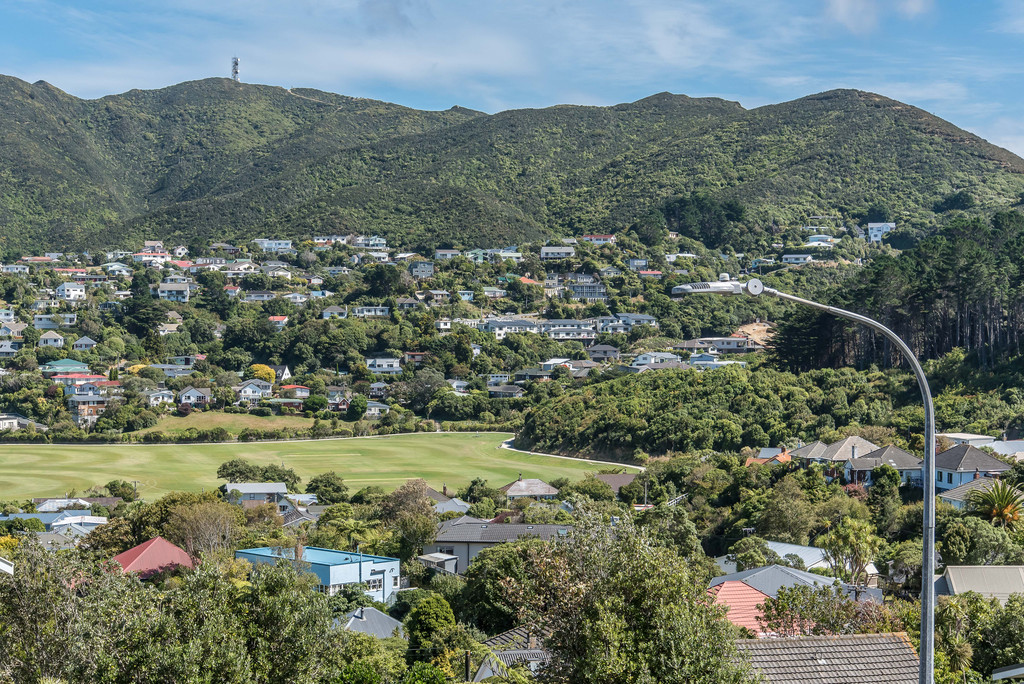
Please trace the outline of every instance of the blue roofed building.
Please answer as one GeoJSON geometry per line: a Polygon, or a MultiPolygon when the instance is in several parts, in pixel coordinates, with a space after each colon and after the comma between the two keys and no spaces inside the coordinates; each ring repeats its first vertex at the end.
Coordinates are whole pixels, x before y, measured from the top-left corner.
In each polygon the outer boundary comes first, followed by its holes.
{"type": "MultiPolygon", "coordinates": [[[[400,585],[400,561],[395,558],[313,547],[305,547],[299,560],[319,579],[319,590],[330,595],[336,594],[343,586],[361,583],[367,586],[366,594],[378,601],[388,603],[400,585]]],[[[295,548],[264,547],[236,551],[235,557],[252,563],[275,564],[280,561],[295,563],[295,548]]]]}

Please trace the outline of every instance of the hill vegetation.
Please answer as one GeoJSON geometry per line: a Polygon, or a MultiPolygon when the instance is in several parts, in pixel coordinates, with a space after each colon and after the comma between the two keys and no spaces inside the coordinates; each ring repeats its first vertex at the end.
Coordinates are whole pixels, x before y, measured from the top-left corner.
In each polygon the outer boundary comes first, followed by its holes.
{"type": "MultiPolygon", "coordinates": [[[[767,230],[820,213],[847,218],[895,218],[922,231],[953,209],[988,210],[1013,204],[1024,189],[1024,160],[923,111],[871,93],[843,89],[749,111],[724,100],[663,94],[611,107],[561,106],[488,115],[459,107],[436,113],[305,89],[293,90],[212,79],[84,101],[44,84],[0,76],[0,247],[10,252],[48,246],[65,249],[118,245],[147,236],[191,244],[221,239],[242,241],[261,235],[301,238],[324,232],[379,232],[397,246],[491,245],[562,234],[643,229],[645,221],[665,226],[676,217],[677,199],[698,191],[730,206],[747,207],[735,216],[743,226],[767,230]]],[[[699,236],[712,246],[723,236],[699,236]]]]}

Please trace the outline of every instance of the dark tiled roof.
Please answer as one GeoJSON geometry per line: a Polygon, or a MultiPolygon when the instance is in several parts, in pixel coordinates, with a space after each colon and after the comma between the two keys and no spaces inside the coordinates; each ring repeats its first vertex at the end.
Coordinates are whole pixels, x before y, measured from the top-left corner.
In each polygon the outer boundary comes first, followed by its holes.
{"type": "Polygon", "coordinates": [[[889,465],[898,470],[912,470],[921,468],[922,460],[897,447],[890,445],[857,458],[850,461],[854,470],[870,470],[880,465],[889,465]]]}
{"type": "Polygon", "coordinates": [[[443,523],[436,536],[435,543],[440,544],[448,542],[471,543],[498,543],[517,540],[523,537],[536,537],[546,540],[567,535],[573,526],[559,525],[534,525],[501,523],[493,524],[482,521],[474,522],[472,518],[465,517],[443,523]]]}
{"type": "Polygon", "coordinates": [[[1010,470],[1010,465],[973,446],[966,444],[959,444],[935,456],[936,468],[946,470],[961,472],[977,471],[982,472],[1004,472],[1010,470]]]}
{"type": "Polygon", "coordinates": [[[389,638],[398,630],[399,635],[403,635],[403,623],[372,607],[366,607],[357,609],[347,614],[344,625],[345,630],[359,632],[371,635],[378,638],[389,638]]]}
{"type": "MultiPolygon", "coordinates": [[[[966,501],[970,500],[971,492],[975,490],[985,491],[992,487],[998,480],[994,478],[984,477],[978,477],[950,490],[937,493],[942,500],[966,501]]],[[[1013,489],[1024,496],[1024,494],[1018,488],[1013,489]]]]}
{"type": "MultiPolygon", "coordinates": [[[[484,645],[493,650],[500,650],[529,648],[530,644],[531,627],[524,625],[512,629],[494,636],[482,642],[484,645]]],[[[537,641],[540,641],[540,634],[533,633],[537,641]]]]}
{"type": "Polygon", "coordinates": [[[617,496],[620,489],[624,486],[630,485],[637,476],[635,473],[626,473],[624,474],[596,474],[595,478],[609,485],[617,496]]]}
{"type": "Polygon", "coordinates": [[[800,447],[791,451],[791,454],[794,459],[811,459],[820,457],[827,447],[825,444],[819,441],[816,441],[800,447]]]}
{"type": "Polygon", "coordinates": [[[878,634],[738,640],[735,645],[768,684],[895,684],[912,684],[918,682],[919,658],[905,633],[878,634]]]}

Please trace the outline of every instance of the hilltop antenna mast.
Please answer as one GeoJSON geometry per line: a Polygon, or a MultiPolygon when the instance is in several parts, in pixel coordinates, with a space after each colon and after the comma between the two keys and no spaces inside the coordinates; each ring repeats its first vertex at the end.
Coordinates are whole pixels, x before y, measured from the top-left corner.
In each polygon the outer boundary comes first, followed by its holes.
{"type": "Polygon", "coordinates": [[[234,82],[239,82],[239,65],[240,61],[238,57],[233,57],[232,62],[231,77],[234,82]]]}

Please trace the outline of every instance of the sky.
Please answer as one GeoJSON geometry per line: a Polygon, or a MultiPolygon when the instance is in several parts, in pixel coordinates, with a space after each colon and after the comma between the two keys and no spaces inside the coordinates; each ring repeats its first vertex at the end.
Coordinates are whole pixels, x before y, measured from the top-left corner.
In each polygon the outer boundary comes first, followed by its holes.
{"type": "Polygon", "coordinates": [[[421,109],[444,109],[459,105],[489,112],[567,103],[605,105],[631,101],[662,91],[735,100],[750,109],[836,88],[867,90],[916,105],[1024,156],[1024,0],[173,0],[0,0],[0,72],[32,82],[42,79],[78,97],[93,98],[137,88],[155,88],[212,76],[229,76],[231,57],[240,57],[242,81],[290,87],[304,87],[389,101],[421,109]]]}

